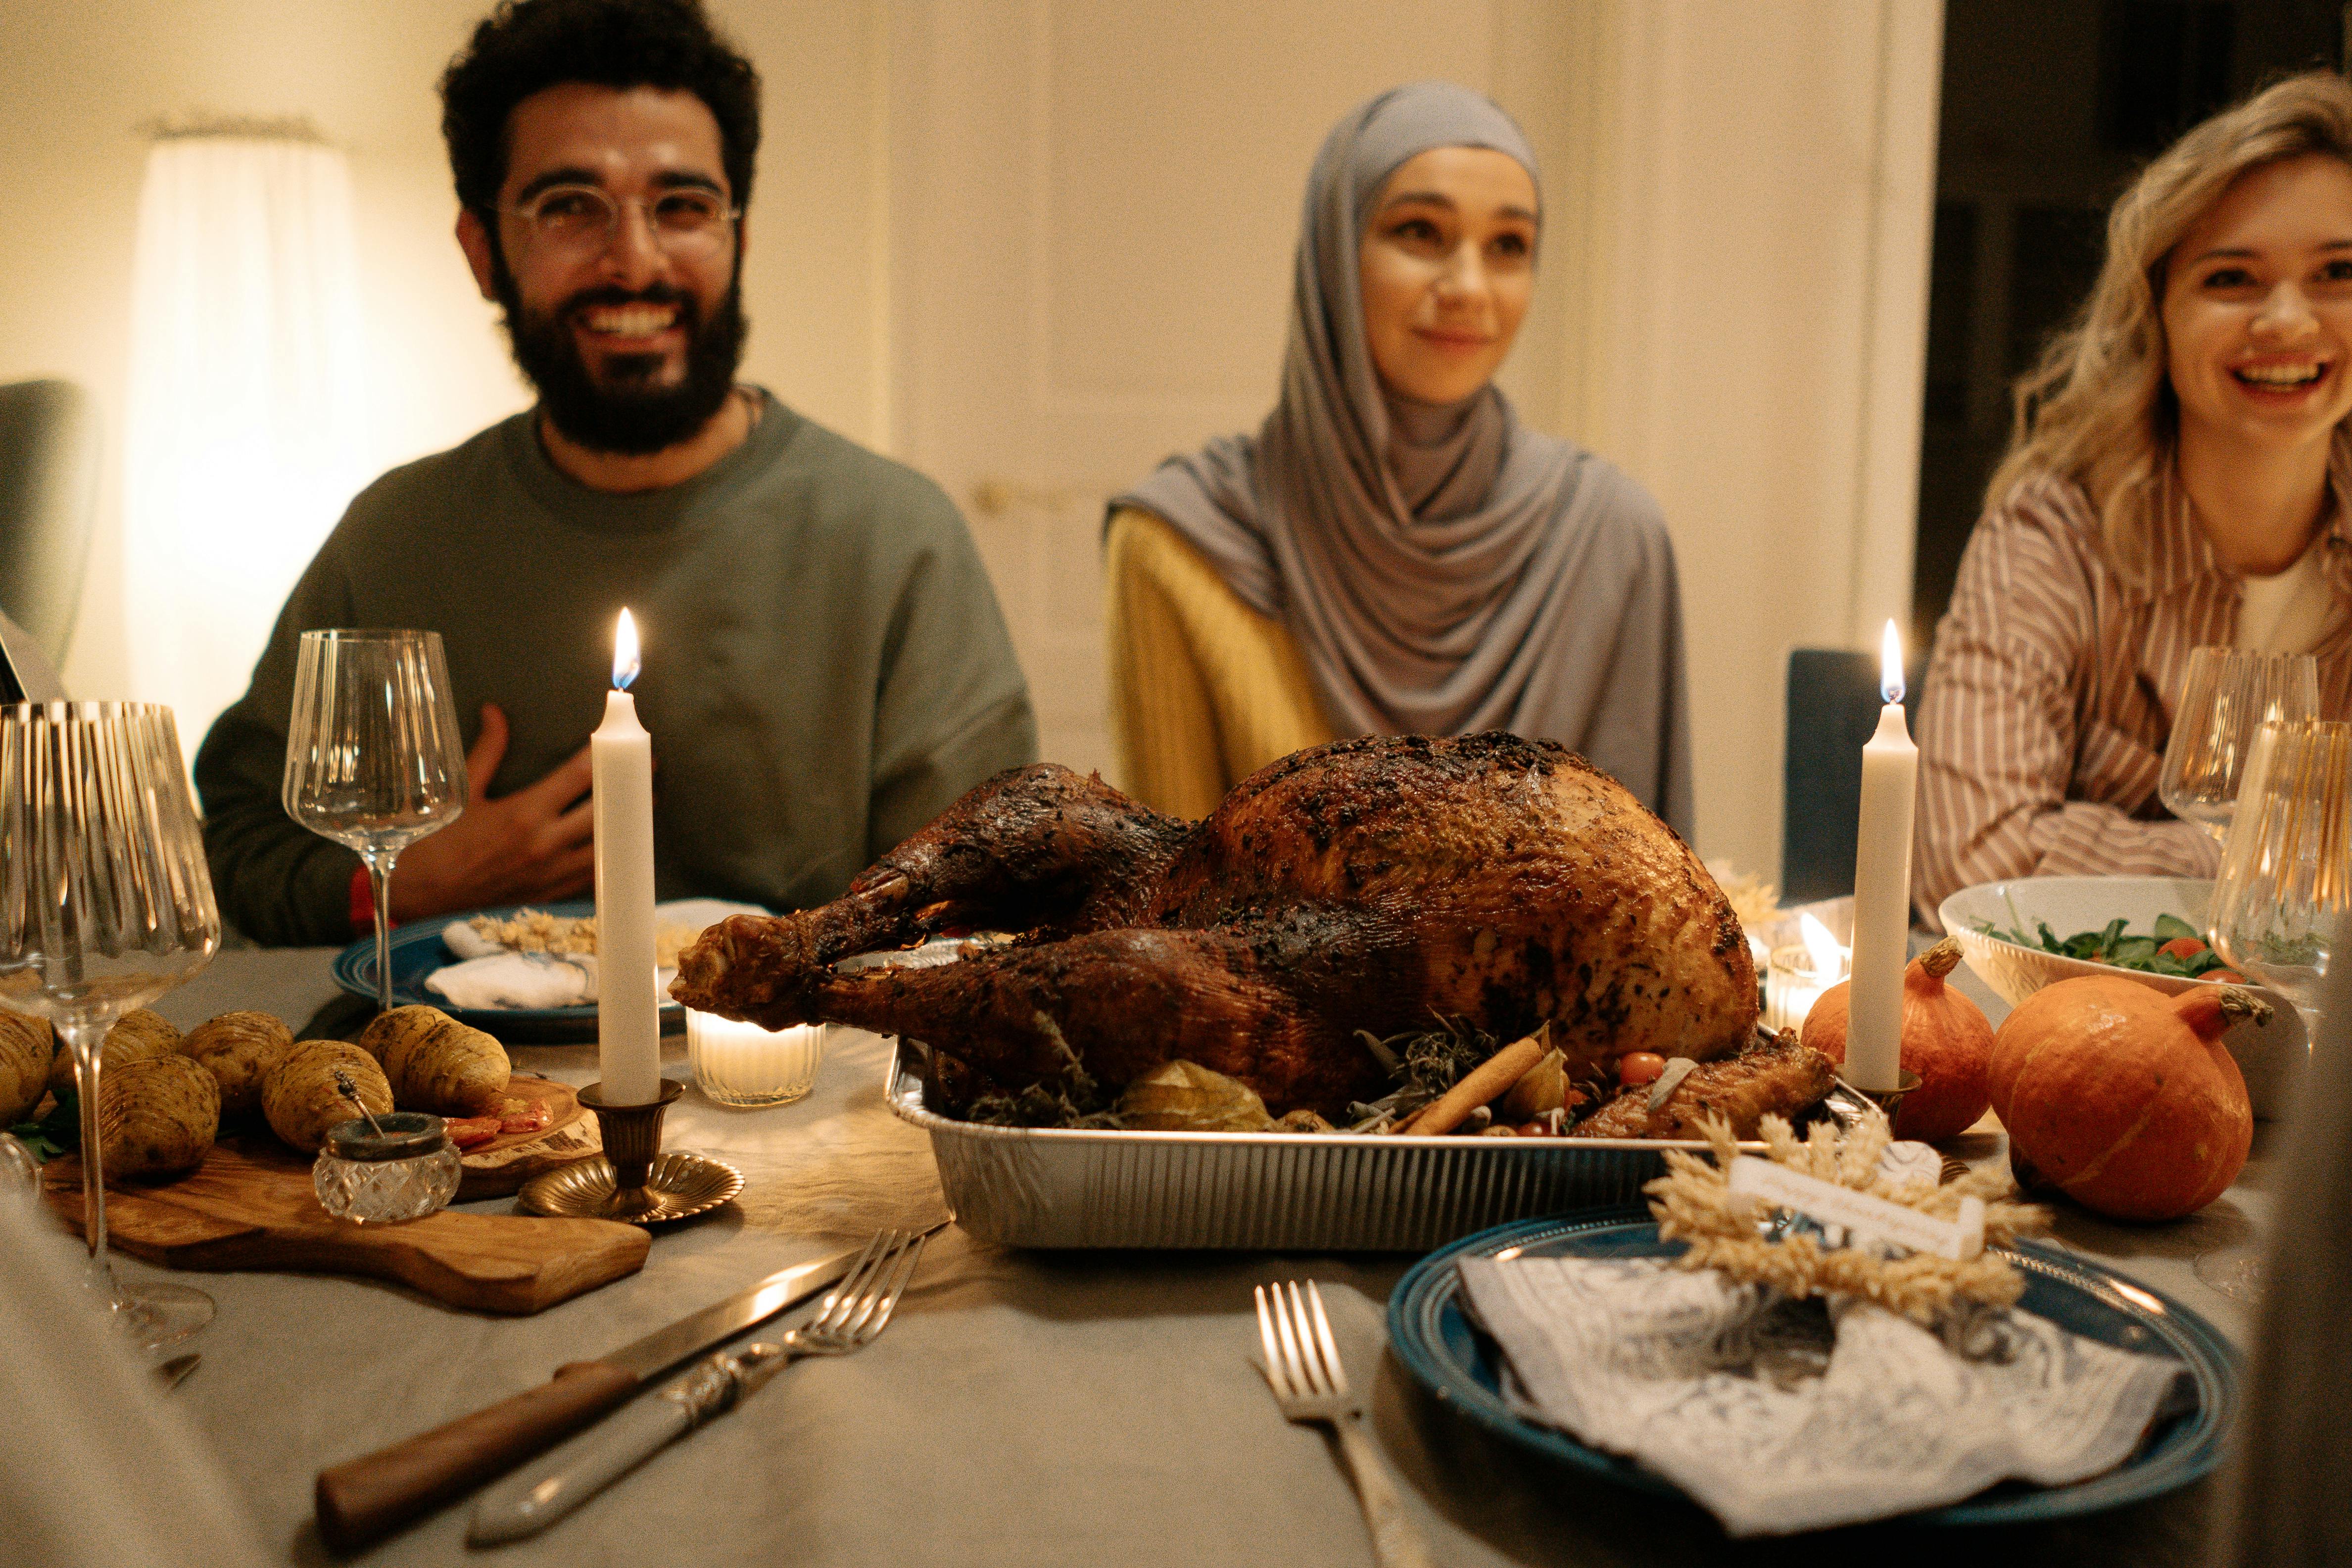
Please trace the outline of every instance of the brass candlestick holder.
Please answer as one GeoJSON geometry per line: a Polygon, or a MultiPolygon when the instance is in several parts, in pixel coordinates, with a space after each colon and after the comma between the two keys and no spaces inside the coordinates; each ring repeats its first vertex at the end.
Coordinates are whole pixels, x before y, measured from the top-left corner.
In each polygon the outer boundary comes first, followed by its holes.
{"type": "Polygon", "coordinates": [[[1923,1081],[1918,1073],[1910,1070],[1898,1068],[1898,1082],[1896,1087],[1887,1090],[1874,1091],[1861,1088],[1842,1076],[1836,1081],[1855,1095],[1877,1106],[1892,1124],[1902,1101],[1919,1087],[1923,1081]]]}
{"type": "Polygon", "coordinates": [[[577,1101],[595,1114],[605,1155],[575,1162],[535,1178],[522,1188],[518,1197],[524,1209],[548,1217],[607,1218],[643,1225],[659,1224],[697,1215],[734,1198],[744,1184],[740,1172],[729,1164],[697,1153],[661,1153],[661,1129],[666,1109],[684,1092],[682,1083],[664,1079],[656,1101],[635,1105],[614,1105],[604,1100],[601,1082],[578,1090],[577,1101]]]}

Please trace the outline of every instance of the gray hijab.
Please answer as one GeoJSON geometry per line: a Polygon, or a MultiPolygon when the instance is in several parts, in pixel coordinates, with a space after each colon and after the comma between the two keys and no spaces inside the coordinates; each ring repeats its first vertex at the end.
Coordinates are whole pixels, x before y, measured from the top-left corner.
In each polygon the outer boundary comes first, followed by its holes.
{"type": "Polygon", "coordinates": [[[1255,436],[1220,437],[1198,454],[1171,459],[1111,507],[1138,506],[1167,519],[1200,549],[1239,598],[1292,629],[1340,733],[1461,734],[1497,728],[1559,741],[1604,767],[1687,835],[1690,797],[1678,614],[1670,553],[1649,498],[1614,468],[1573,445],[1524,427],[1494,385],[1445,408],[1413,402],[1381,387],[1363,330],[1358,255],[1370,207],[1394,170],[1430,148],[1465,146],[1501,151],[1537,176],[1536,158],[1516,123],[1485,96],[1445,82],[1422,82],[1385,91],[1350,112],[1328,134],[1314,163],[1305,199],[1280,400],[1255,436]],[[1656,603],[1634,606],[1598,580],[1623,588],[1629,560],[1656,603]],[[1659,624],[1633,628],[1633,648],[1623,647],[1620,623],[1647,615],[1659,624]],[[1651,525],[1640,538],[1622,536],[1628,513],[1651,525]],[[1637,701],[1622,711],[1629,664],[1637,701]]]}

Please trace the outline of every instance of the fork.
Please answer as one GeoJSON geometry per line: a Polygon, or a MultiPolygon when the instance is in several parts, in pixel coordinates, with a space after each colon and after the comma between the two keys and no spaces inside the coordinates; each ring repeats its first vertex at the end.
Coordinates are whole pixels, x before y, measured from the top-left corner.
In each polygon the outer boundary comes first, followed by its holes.
{"type": "Polygon", "coordinates": [[[1363,1401],[1350,1391],[1318,1288],[1310,1280],[1303,1296],[1297,1281],[1254,1290],[1264,1353],[1264,1371],[1282,1414],[1293,1423],[1323,1423],[1334,1431],[1351,1476],[1372,1541],[1376,1561],[1385,1568],[1434,1568],[1427,1545],[1402,1509],[1388,1469],[1366,1430],[1363,1401]]]}
{"type": "Polygon", "coordinates": [[[778,1343],[760,1342],[708,1357],[656,1396],[629,1406],[482,1496],[467,1530],[469,1544],[487,1545],[525,1538],[548,1527],[667,1444],[748,1397],[793,1361],[803,1357],[845,1355],[873,1342],[887,1323],[914,1271],[929,1233],[879,1232],[806,1323],[784,1333],[778,1343]]]}

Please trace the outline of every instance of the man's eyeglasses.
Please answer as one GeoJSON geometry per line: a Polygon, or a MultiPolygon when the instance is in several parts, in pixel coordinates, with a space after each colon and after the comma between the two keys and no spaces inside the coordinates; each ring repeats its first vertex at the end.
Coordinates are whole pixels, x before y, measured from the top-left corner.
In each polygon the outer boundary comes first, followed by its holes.
{"type": "Polygon", "coordinates": [[[558,185],[541,191],[522,204],[499,209],[523,222],[534,245],[571,250],[603,249],[616,237],[625,204],[642,207],[656,244],[673,255],[686,255],[714,250],[724,241],[741,209],[728,206],[717,193],[691,186],[665,190],[649,196],[615,197],[593,185],[558,185]]]}

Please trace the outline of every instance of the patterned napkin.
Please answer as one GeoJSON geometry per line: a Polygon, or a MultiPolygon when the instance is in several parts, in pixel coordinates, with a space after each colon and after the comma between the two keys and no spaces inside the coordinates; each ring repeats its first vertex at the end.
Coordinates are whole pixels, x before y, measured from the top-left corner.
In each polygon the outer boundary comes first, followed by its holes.
{"type": "Polygon", "coordinates": [[[1958,1500],[2009,1477],[2051,1486],[2095,1476],[2126,1459],[2186,1375],[2180,1363],[2108,1348],[2021,1310],[1985,1313],[1969,1325],[1965,1355],[1910,1321],[1866,1302],[1786,1301],[1759,1287],[1669,1268],[1663,1260],[1519,1259],[1466,1259],[1459,1265],[1468,1306],[1507,1354],[1504,1396],[1522,1416],[1561,1429],[1591,1447],[1634,1458],[1708,1508],[1733,1537],[1788,1533],[1893,1516],[1958,1500]]]}

